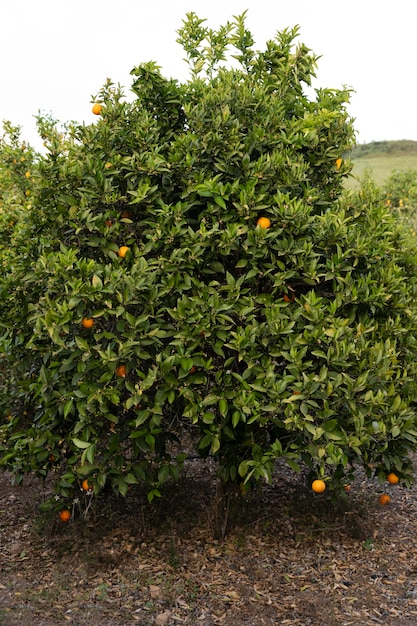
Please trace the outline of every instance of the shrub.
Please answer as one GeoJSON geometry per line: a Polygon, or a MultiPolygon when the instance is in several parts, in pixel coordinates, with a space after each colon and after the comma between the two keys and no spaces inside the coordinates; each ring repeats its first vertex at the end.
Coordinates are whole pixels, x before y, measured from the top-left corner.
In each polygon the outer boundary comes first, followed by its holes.
{"type": "Polygon", "coordinates": [[[408,223],[413,231],[416,226],[417,202],[417,169],[413,170],[411,169],[404,171],[395,171],[388,177],[383,186],[383,191],[387,205],[402,219],[408,223]]]}
{"type": "Polygon", "coordinates": [[[214,32],[192,13],[178,32],[191,68],[191,79],[183,84],[163,78],[154,62],[132,69],[134,102],[126,102],[121,90],[108,81],[94,99],[103,106],[93,125],[69,127],[62,136],[49,121],[38,120],[49,152],[40,161],[28,219],[17,234],[12,269],[3,282],[2,318],[6,321],[2,341],[7,348],[8,368],[19,380],[17,395],[23,407],[14,400],[0,434],[1,465],[12,471],[19,482],[27,471],[43,476],[54,470],[59,494],[69,499],[85,478],[96,491],[108,484],[123,495],[133,483],[146,482],[151,500],[167,480],[177,478],[187,451],[188,433],[201,456],[212,455],[218,462],[219,474],[224,483],[270,480],[276,458],[282,457],[296,470],[302,460],[318,475],[334,474],[336,484],[357,464],[383,475],[393,470],[406,481],[411,477],[407,453],[415,445],[414,382],[415,255],[406,234],[371,188],[354,195],[343,195],[343,180],[351,166],[335,161],[352,146],[354,128],[346,110],[348,90],[319,89],[311,100],[304,91],[314,75],[316,57],[303,45],[293,48],[298,29],[282,31],[257,54],[243,16],[214,32]],[[231,44],[240,67],[228,68],[225,58],[231,44]],[[259,217],[269,218],[268,229],[257,225],[259,217]],[[89,329],[82,323],[84,318],[95,320],[89,329]]]}

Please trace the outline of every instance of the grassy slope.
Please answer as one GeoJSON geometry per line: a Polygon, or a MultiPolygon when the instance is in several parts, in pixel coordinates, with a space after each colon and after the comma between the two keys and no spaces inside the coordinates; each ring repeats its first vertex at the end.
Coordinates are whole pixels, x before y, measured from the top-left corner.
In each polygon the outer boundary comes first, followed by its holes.
{"type": "Polygon", "coordinates": [[[417,169],[417,142],[413,141],[392,141],[388,142],[374,142],[356,146],[350,155],[353,166],[352,175],[354,176],[348,179],[347,183],[350,188],[358,186],[360,180],[365,174],[369,174],[377,184],[381,184],[394,170],[402,171],[412,169],[417,169]]]}

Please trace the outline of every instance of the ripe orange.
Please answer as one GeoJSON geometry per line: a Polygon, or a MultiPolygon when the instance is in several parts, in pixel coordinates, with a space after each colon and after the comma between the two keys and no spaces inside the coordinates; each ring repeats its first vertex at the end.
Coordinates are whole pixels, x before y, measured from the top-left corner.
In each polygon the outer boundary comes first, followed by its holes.
{"type": "Polygon", "coordinates": [[[284,294],[283,297],[284,301],[288,303],[289,303],[293,302],[295,298],[295,294],[293,293],[289,294],[284,294]]]}
{"type": "Polygon", "coordinates": [[[379,502],[381,505],[385,505],[389,503],[390,501],[390,496],[387,494],[381,494],[379,497],[379,502]]]}
{"type": "Polygon", "coordinates": [[[260,217],[257,221],[257,226],[261,227],[259,228],[267,229],[271,226],[271,222],[269,218],[265,217],[260,217]]]}
{"type": "Polygon", "coordinates": [[[120,365],[116,368],[115,372],[117,377],[125,377],[127,372],[126,367],[125,365],[120,365]]]}
{"type": "Polygon", "coordinates": [[[343,487],[343,488],[345,492],[349,492],[351,489],[351,485],[347,484],[346,483],[343,487]]]}
{"type": "Polygon", "coordinates": [[[106,170],[107,169],[110,169],[112,167],[112,163],[110,162],[106,162],[104,166],[106,170]]]}
{"type": "Polygon", "coordinates": [[[399,482],[399,478],[395,473],[391,472],[392,473],[389,473],[387,477],[387,481],[391,484],[396,484],[399,482]]]}
{"type": "Polygon", "coordinates": [[[92,108],[92,110],[93,114],[98,115],[100,115],[101,111],[102,111],[103,107],[100,103],[95,103],[92,108]]]}
{"type": "Polygon", "coordinates": [[[122,246],[119,248],[118,255],[122,258],[124,258],[129,250],[129,247],[127,246],[122,246]]]}
{"type": "Polygon", "coordinates": [[[317,480],[314,480],[311,486],[312,490],[316,493],[322,493],[325,491],[326,487],[326,485],[324,481],[320,479],[315,479],[317,480]]]}
{"type": "Polygon", "coordinates": [[[59,518],[60,518],[62,522],[67,522],[70,520],[71,516],[71,514],[69,510],[67,509],[65,509],[59,512],[59,518]]]}
{"type": "Polygon", "coordinates": [[[339,170],[343,162],[343,159],[342,158],[338,158],[336,161],[336,169],[339,170]]]}
{"type": "Polygon", "coordinates": [[[189,373],[191,374],[195,373],[196,369],[196,368],[194,365],[190,368],[189,373]]]}
{"type": "Polygon", "coordinates": [[[91,329],[95,323],[93,318],[83,318],[82,321],[82,326],[87,329],[91,329]]]}
{"type": "Polygon", "coordinates": [[[31,176],[31,175],[30,171],[27,171],[25,174],[25,176],[28,180],[31,176]]]}
{"type": "Polygon", "coordinates": [[[84,479],[82,482],[82,489],[85,491],[90,491],[91,489],[90,487],[87,479],[84,479]]]}

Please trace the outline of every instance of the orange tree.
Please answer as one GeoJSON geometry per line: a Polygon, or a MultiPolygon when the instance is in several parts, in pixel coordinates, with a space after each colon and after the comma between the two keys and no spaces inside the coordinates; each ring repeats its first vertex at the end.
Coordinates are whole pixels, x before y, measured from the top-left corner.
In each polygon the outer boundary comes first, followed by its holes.
{"type": "Polygon", "coordinates": [[[71,127],[61,136],[50,121],[38,120],[49,153],[39,161],[29,217],[15,235],[12,270],[2,280],[3,344],[7,350],[8,370],[20,381],[6,411],[0,439],[1,464],[20,480],[27,471],[43,476],[54,470],[58,492],[69,499],[85,478],[96,492],[107,484],[123,495],[133,483],[146,482],[151,500],[167,480],[177,478],[188,449],[182,436],[188,430],[199,454],[214,456],[224,483],[270,480],[278,456],[296,470],[301,460],[319,477],[333,477],[336,485],[358,465],[382,476],[393,470],[407,483],[411,476],[408,452],[416,443],[414,400],[415,326],[415,255],[407,234],[371,190],[343,195],[343,181],[351,166],[342,158],[353,142],[353,125],[346,111],[349,90],[318,89],[310,99],[305,91],[315,73],[316,57],[303,45],[294,46],[297,29],[284,30],[257,53],[243,15],[215,32],[194,14],[189,14],[178,32],[190,66],[190,79],[183,84],[163,78],[154,62],[132,69],[134,100],[127,103],[120,88],[108,81],[94,100],[103,106],[91,125],[71,127]],[[235,58],[231,69],[225,61],[230,47],[235,58]]]}

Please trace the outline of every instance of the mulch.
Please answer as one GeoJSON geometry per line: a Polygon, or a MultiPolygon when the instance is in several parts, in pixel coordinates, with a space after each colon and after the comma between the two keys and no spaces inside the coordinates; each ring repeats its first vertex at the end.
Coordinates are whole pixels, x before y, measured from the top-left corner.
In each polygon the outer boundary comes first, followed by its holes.
{"type": "Polygon", "coordinates": [[[210,626],[372,626],[414,626],[417,622],[417,485],[409,489],[368,480],[359,471],[349,493],[333,502],[330,492],[313,494],[302,477],[278,465],[274,482],[244,496],[234,497],[229,501],[227,531],[222,539],[213,539],[219,508],[213,467],[203,461],[190,461],[179,483],[171,486],[164,499],[148,505],[142,492],[132,490],[124,500],[108,494],[97,499],[86,517],[80,516],[66,524],[39,511],[39,504],[50,495],[48,487],[31,478],[23,487],[13,487],[7,474],[0,475],[0,626],[57,626],[61,624],[99,626],[125,626],[136,624],[163,626],[193,625],[210,626]],[[377,498],[383,490],[391,495],[391,503],[382,507],[377,498]]]}

